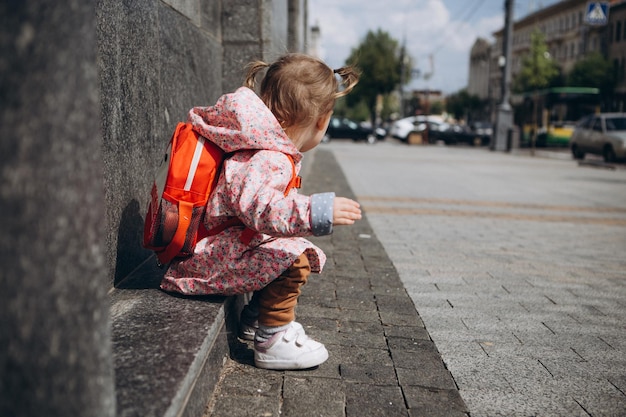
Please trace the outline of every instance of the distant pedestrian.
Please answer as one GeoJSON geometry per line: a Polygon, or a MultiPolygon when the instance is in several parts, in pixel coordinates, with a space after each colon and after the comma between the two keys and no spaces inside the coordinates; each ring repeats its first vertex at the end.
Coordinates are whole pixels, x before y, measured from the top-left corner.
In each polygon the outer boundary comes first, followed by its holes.
{"type": "Polygon", "coordinates": [[[311,272],[320,273],[326,260],[325,254],[304,236],[330,234],[334,225],[351,225],[362,216],[358,203],[330,192],[303,196],[293,189],[285,196],[286,187],[301,167],[302,153],[317,147],[325,134],[336,99],[349,93],[359,80],[355,68],[345,67],[334,70],[318,59],[302,54],[287,54],[270,65],[259,61],[249,64],[245,87],[223,96],[212,107],[196,107],[190,110],[189,119],[198,133],[216,144],[231,156],[226,159],[215,189],[208,203],[204,222],[208,230],[228,219],[239,218],[253,233],[248,244],[241,241],[244,226],[232,226],[218,234],[199,241],[192,257],[170,265],[161,284],[161,289],[188,294],[241,294],[253,292],[253,296],[241,315],[240,337],[254,341],[254,358],[256,367],[270,369],[306,369],[322,363],[329,357],[324,345],[307,337],[302,326],[295,321],[295,310],[301,286],[305,284],[311,272]],[[258,95],[254,92],[257,75],[266,69],[258,95]]]}

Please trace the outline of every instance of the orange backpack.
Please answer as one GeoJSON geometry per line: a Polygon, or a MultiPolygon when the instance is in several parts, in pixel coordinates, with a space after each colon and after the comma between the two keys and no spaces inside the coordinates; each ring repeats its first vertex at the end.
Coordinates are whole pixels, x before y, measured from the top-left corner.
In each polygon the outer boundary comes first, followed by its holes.
{"type": "MultiPolygon", "coordinates": [[[[205,237],[217,234],[229,227],[243,224],[238,218],[234,218],[210,230],[205,229],[203,219],[209,197],[218,180],[223,160],[228,155],[216,145],[195,132],[190,123],[178,123],[157,173],[151,191],[144,227],[143,246],[155,251],[160,265],[168,264],[176,258],[183,258],[191,255],[197,242],[205,237]]],[[[300,188],[300,177],[296,175],[295,165],[292,156],[288,155],[293,167],[293,176],[286,190],[286,196],[293,187],[300,188]]],[[[241,237],[242,242],[249,243],[256,231],[246,228],[241,237]]]]}

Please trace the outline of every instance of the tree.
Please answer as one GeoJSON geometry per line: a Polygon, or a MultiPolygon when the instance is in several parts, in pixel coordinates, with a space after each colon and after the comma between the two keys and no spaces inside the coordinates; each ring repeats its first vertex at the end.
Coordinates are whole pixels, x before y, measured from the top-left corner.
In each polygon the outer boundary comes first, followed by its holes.
{"type": "Polygon", "coordinates": [[[546,88],[558,78],[560,73],[559,68],[550,55],[542,32],[535,30],[531,35],[531,44],[529,53],[523,57],[520,71],[515,78],[513,82],[513,90],[517,93],[521,93],[539,90],[546,88]]]}
{"type": "Polygon", "coordinates": [[[559,77],[560,72],[558,66],[552,59],[550,55],[542,32],[535,30],[531,35],[531,44],[529,53],[523,58],[520,72],[515,78],[513,82],[513,91],[518,93],[533,92],[532,128],[531,141],[531,151],[534,155],[534,151],[537,137],[537,113],[538,91],[546,88],[559,77]]]}
{"type": "Polygon", "coordinates": [[[395,90],[401,80],[402,62],[401,53],[398,42],[387,33],[378,29],[377,33],[369,31],[360,45],[353,49],[346,63],[358,67],[362,72],[360,81],[351,94],[346,97],[348,106],[352,107],[363,101],[369,110],[373,124],[376,120],[376,104],[378,95],[385,96],[395,90]]]}
{"type": "Polygon", "coordinates": [[[440,101],[435,101],[430,104],[430,110],[429,108],[430,114],[432,114],[439,115],[443,113],[444,107],[443,103],[440,101]]]}
{"type": "Polygon", "coordinates": [[[589,55],[575,64],[568,76],[568,85],[578,87],[587,87],[598,88],[603,99],[608,103],[615,90],[616,79],[613,67],[609,60],[605,59],[601,54],[596,52],[589,55]]]}
{"type": "Polygon", "coordinates": [[[453,115],[455,119],[460,120],[466,118],[468,122],[474,119],[476,114],[481,114],[486,102],[476,95],[469,94],[464,88],[456,93],[449,95],[446,99],[446,108],[447,112],[453,115]]]}

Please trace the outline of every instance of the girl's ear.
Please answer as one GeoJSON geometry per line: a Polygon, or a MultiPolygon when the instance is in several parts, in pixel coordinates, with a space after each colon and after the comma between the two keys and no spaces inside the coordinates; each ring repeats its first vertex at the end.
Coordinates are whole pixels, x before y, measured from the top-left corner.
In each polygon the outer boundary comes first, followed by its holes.
{"type": "Polygon", "coordinates": [[[332,117],[333,111],[329,111],[329,112],[321,116],[317,121],[316,126],[317,130],[323,130],[325,131],[328,125],[331,115],[332,117]]]}

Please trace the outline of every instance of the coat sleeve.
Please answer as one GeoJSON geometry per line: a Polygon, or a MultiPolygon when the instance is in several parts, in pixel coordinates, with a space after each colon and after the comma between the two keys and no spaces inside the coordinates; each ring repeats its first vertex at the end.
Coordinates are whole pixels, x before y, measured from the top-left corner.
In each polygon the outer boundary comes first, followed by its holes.
{"type": "Polygon", "coordinates": [[[335,195],[334,191],[316,194],[311,195],[311,222],[313,234],[319,236],[332,234],[333,228],[333,206],[335,195]]]}
{"type": "Polygon", "coordinates": [[[309,236],[313,234],[313,229],[311,221],[311,197],[300,194],[294,189],[285,197],[285,191],[293,172],[291,163],[286,155],[279,151],[261,150],[254,152],[238,152],[225,163],[224,174],[227,204],[246,226],[259,232],[275,237],[309,236]]]}

